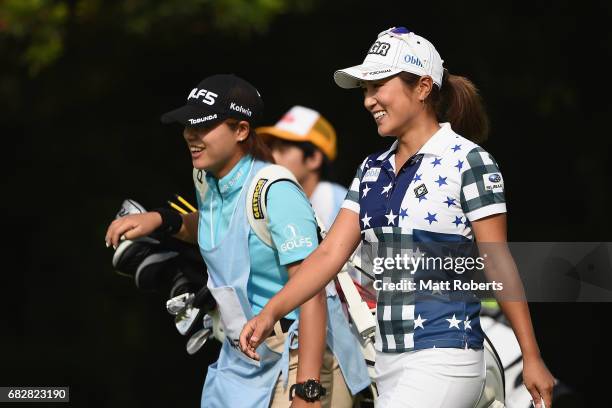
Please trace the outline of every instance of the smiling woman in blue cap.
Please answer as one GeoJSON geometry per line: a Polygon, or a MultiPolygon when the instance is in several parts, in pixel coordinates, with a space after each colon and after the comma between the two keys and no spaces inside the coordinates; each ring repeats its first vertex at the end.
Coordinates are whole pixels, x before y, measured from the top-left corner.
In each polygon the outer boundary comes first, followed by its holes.
{"type": "Polygon", "coordinates": [[[159,231],[198,245],[208,269],[208,287],[217,302],[225,337],[218,361],[209,367],[204,386],[201,407],[227,407],[352,407],[352,395],[371,384],[356,338],[352,336],[335,292],[321,290],[297,310],[288,310],[274,327],[274,332],[257,347],[258,361],[247,357],[238,348],[239,334],[246,321],[261,311],[271,297],[285,285],[304,258],[316,248],[318,242],[315,217],[307,198],[289,171],[273,164],[272,155],[253,130],[263,114],[263,102],[259,93],[251,84],[233,75],[215,75],[205,79],[188,93],[187,104],[162,116],[164,123],[178,122],[184,126],[183,135],[191,154],[197,191],[198,212],[186,215],[163,209],[121,218],[110,224],[105,239],[108,245],[116,246],[121,239],[133,239],[159,231]],[[263,223],[263,229],[253,227],[263,223]]]}
{"type": "MultiPolygon", "coordinates": [[[[400,26],[380,33],[362,64],[337,71],[334,75],[335,83],[343,88],[363,88],[363,104],[375,123],[379,135],[396,139],[389,149],[367,156],[358,170],[338,216],[324,241],[302,264],[294,277],[242,331],[241,346],[249,356],[278,318],[316,293],[333,277],[359,244],[388,262],[416,247],[436,248],[435,242],[443,242],[446,246],[491,243],[506,247],[506,207],[503,178],[494,158],[478,145],[488,134],[488,122],[480,98],[473,84],[465,78],[448,74],[437,50],[428,40],[400,26]]],[[[484,337],[479,318],[480,302],[470,291],[415,289],[398,285],[406,282],[451,281],[468,275],[458,270],[403,269],[386,263],[380,274],[376,313],[376,381],[379,393],[377,407],[473,408],[481,396],[485,380],[484,337]]],[[[550,406],[554,379],[541,359],[526,301],[500,301],[501,308],[511,323],[522,350],[524,363],[523,380],[537,407],[550,406]]],[[[495,269],[488,261],[486,271],[495,269]]]]}

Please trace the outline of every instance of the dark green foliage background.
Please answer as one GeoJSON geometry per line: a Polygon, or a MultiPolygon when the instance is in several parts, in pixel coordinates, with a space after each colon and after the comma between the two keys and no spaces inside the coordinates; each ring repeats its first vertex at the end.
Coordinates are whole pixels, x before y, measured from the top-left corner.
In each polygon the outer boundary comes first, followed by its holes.
{"type": "MultiPolygon", "coordinates": [[[[335,125],[339,136],[339,159],[335,165],[334,180],[347,184],[364,156],[391,143],[378,137],[372,120],[361,104],[361,92],[339,90],[332,81],[333,70],[359,63],[378,32],[394,25],[404,25],[434,42],[452,73],[469,76],[480,88],[491,118],[492,132],[484,147],[498,159],[507,185],[510,239],[516,241],[610,241],[610,136],[608,120],[612,116],[607,63],[611,57],[610,2],[447,2],[423,5],[411,2],[336,2],[228,1],[122,1],[0,2],[0,133],[2,140],[4,263],[0,277],[4,307],[0,329],[0,385],[70,385],[73,407],[197,406],[208,360],[205,352],[190,358],[164,309],[162,296],[137,292],[131,282],[115,275],[110,265],[111,252],[103,246],[104,231],[124,198],[132,197],[148,207],[159,206],[177,192],[194,202],[189,156],[178,127],[161,126],[158,115],[182,103],[188,91],[203,78],[213,73],[234,72],[255,84],[265,98],[267,122],[274,123],[287,108],[298,103],[319,110],[335,125]]],[[[612,307],[608,304],[533,304],[533,317],[543,354],[553,373],[596,402],[602,397],[603,376],[593,371],[612,362],[607,351],[606,326],[612,307]]]]}

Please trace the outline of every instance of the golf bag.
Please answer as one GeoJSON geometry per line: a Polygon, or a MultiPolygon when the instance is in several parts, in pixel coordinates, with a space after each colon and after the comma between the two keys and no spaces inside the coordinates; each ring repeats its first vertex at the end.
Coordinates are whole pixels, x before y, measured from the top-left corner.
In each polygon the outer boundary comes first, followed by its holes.
{"type": "MultiPolygon", "coordinates": [[[[196,353],[211,335],[215,334],[221,339],[220,327],[215,310],[216,303],[206,286],[207,277],[205,264],[196,245],[189,244],[174,238],[154,233],[149,236],[121,241],[114,253],[112,260],[113,267],[119,274],[133,279],[137,289],[158,292],[168,296],[166,304],[167,311],[174,316],[176,329],[182,335],[190,337],[187,343],[187,350],[190,355],[196,353]]],[[[126,215],[143,213],[147,211],[137,202],[128,199],[124,201],[116,217],[122,217],[126,215]]]]}

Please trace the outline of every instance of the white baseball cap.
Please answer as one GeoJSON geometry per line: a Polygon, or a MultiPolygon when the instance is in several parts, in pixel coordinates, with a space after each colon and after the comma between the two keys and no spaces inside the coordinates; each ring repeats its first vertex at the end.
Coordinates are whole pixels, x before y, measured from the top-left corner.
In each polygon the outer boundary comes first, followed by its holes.
{"type": "Polygon", "coordinates": [[[429,75],[440,89],[442,85],[443,69],[443,61],[431,42],[403,27],[393,27],[380,33],[376,41],[370,48],[362,64],[339,70],[334,73],[334,79],[337,85],[343,88],[355,88],[360,86],[360,82],[377,80],[389,77],[404,71],[421,76],[429,75]]]}

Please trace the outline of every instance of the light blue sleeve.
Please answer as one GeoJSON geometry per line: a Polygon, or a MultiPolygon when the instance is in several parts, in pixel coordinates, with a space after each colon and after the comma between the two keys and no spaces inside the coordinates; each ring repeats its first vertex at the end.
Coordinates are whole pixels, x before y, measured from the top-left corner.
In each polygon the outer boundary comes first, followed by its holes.
{"type": "Polygon", "coordinates": [[[273,184],[268,190],[267,203],[267,210],[269,221],[269,228],[274,245],[278,252],[280,264],[285,265],[305,259],[318,245],[317,234],[317,227],[312,208],[307,198],[300,188],[290,181],[280,181],[273,184]]]}

